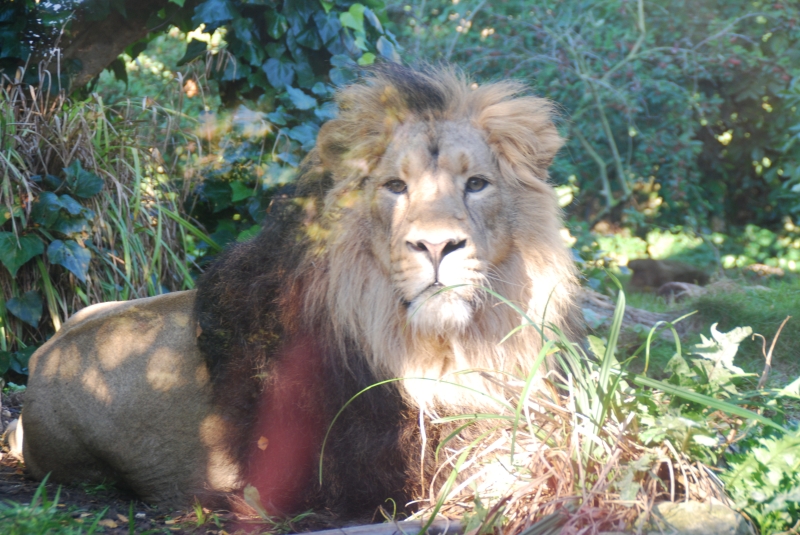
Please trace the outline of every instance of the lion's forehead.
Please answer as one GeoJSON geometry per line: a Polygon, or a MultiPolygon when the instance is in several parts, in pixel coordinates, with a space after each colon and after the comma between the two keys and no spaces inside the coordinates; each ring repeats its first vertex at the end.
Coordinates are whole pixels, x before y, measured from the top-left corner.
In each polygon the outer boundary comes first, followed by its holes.
{"type": "Polygon", "coordinates": [[[412,178],[432,169],[444,171],[454,175],[461,175],[473,172],[492,172],[494,165],[494,161],[491,150],[485,140],[482,132],[465,121],[444,121],[435,123],[412,123],[399,127],[387,151],[387,157],[383,159],[383,164],[379,170],[380,174],[394,175],[404,178],[412,178]]]}

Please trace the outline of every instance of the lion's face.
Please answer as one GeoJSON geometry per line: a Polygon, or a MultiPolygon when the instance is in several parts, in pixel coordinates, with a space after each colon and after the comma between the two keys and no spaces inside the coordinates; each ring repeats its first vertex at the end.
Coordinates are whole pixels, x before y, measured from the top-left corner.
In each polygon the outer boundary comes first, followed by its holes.
{"type": "Polygon", "coordinates": [[[480,303],[483,293],[479,288],[488,284],[487,276],[509,255],[512,234],[508,198],[494,157],[481,132],[466,122],[445,121],[432,124],[413,121],[398,128],[381,162],[374,171],[366,191],[377,232],[373,234],[372,251],[390,278],[398,299],[406,306],[410,323],[416,330],[433,334],[463,330],[471,320],[480,303]]]}

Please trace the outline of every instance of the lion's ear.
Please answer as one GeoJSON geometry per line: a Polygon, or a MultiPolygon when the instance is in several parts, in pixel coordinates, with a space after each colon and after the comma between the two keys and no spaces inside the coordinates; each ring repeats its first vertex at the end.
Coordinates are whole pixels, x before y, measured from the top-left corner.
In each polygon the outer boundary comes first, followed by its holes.
{"type": "Polygon", "coordinates": [[[518,97],[491,104],[484,108],[478,115],[477,124],[487,133],[487,141],[499,158],[503,167],[509,166],[515,175],[524,182],[533,184],[548,177],[547,170],[564,141],[559,134],[552,118],[555,114],[552,104],[546,99],[534,97],[518,97]]]}

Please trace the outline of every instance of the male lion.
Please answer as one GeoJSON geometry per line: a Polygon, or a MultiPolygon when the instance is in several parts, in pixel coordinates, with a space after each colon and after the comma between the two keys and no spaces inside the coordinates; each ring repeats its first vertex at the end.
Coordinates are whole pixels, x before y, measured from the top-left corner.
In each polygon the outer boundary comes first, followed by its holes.
{"type": "Polygon", "coordinates": [[[521,324],[523,318],[486,289],[508,298],[532,319],[574,336],[581,330],[573,299],[577,287],[573,262],[560,237],[561,217],[554,192],[547,182],[547,169],[562,142],[551,119],[552,105],[544,99],[521,95],[522,85],[510,81],[473,87],[452,70],[385,65],[338,92],[339,116],[322,127],[315,150],[306,158],[293,194],[275,197],[262,232],[254,240],[229,247],[200,280],[196,291],[84,310],[33,357],[24,422],[24,456],[32,472],[40,477],[50,470],[56,480],[112,478],[152,501],[187,500],[190,496],[255,487],[266,510],[280,514],[314,507],[348,519],[370,514],[389,497],[401,505],[421,496],[420,486],[435,456],[420,454],[442,438],[435,426],[419,429],[420,410],[442,415],[480,408],[490,396],[503,396],[496,378],[510,374],[526,376],[542,343],[538,328],[524,328],[500,345],[502,338],[521,324]]]}

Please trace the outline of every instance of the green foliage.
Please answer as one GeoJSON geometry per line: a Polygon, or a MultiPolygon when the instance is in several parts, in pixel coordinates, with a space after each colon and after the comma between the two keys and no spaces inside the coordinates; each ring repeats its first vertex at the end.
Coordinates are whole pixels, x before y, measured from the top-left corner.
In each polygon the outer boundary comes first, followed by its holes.
{"type": "Polygon", "coordinates": [[[39,2],[35,0],[16,0],[4,2],[0,6],[0,74],[12,79],[19,75],[28,83],[38,83],[38,75],[33,58],[34,50],[47,50],[55,44],[61,26],[67,19],[74,6],[74,0],[66,0],[59,2],[39,2]],[[22,69],[27,63],[32,64],[30,69],[22,69]]]}
{"type": "Polygon", "coordinates": [[[155,108],[145,111],[150,122],[140,122],[141,105],[108,109],[99,98],[77,103],[54,97],[19,84],[6,86],[0,94],[0,253],[0,373],[27,374],[27,362],[35,347],[51,336],[74,311],[91,303],[154,295],[169,290],[192,288],[191,264],[194,239],[209,239],[178,213],[183,199],[167,182],[153,142],[162,130],[158,119],[170,114],[155,108]]]}
{"type": "Polygon", "coordinates": [[[356,3],[346,2],[321,3],[316,1],[286,2],[281,7],[220,0],[201,4],[194,13],[193,24],[205,23],[207,32],[225,26],[226,53],[233,57],[221,68],[211,70],[211,81],[217,84],[224,104],[234,109],[233,113],[208,111],[200,116],[201,139],[205,153],[219,156],[212,160],[198,160],[190,172],[203,177],[191,214],[211,231],[213,239],[220,245],[252,236],[263,218],[275,187],[289,182],[302,157],[314,146],[321,123],[333,117],[336,106],[330,102],[335,86],[351,81],[355,67],[372,63],[378,55],[389,61],[397,58],[394,37],[384,29],[375,10],[382,5],[377,2],[356,3]]]}
{"type": "Polygon", "coordinates": [[[61,489],[59,488],[53,500],[48,500],[45,486],[48,478],[46,476],[37,489],[29,505],[25,505],[13,502],[0,502],[0,531],[8,535],[43,535],[47,534],[70,535],[90,535],[97,532],[99,523],[105,514],[105,510],[84,519],[76,519],[70,510],[59,509],[58,505],[61,489]]]}
{"type": "Polygon", "coordinates": [[[737,453],[726,456],[730,466],[722,477],[735,504],[749,515],[759,527],[762,534],[784,532],[796,524],[800,518],[800,430],[796,429],[781,435],[773,435],[760,437],[753,433],[737,445],[737,453]]]}
{"type": "Polygon", "coordinates": [[[533,3],[523,0],[498,3],[441,0],[413,6],[402,3],[390,5],[391,21],[410,58],[425,57],[453,61],[483,80],[501,77],[523,77],[563,107],[567,121],[562,125],[569,138],[565,157],[556,159],[551,173],[561,184],[574,176],[580,191],[571,210],[583,219],[609,218],[636,227],[655,222],[662,225],[712,226],[719,229],[747,221],[763,226],[777,226],[784,216],[798,217],[797,164],[800,147],[795,141],[800,118],[797,108],[800,74],[800,32],[797,3],[698,1],[551,0],[533,3]]]}

